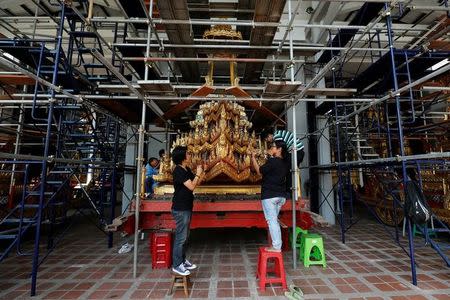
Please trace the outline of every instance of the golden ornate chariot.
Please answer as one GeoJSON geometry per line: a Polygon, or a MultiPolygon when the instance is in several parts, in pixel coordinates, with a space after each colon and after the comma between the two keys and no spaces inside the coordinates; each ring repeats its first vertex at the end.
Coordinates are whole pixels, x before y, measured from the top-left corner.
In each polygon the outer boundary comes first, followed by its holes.
{"type": "MultiPolygon", "coordinates": [[[[255,184],[261,179],[251,167],[251,151],[262,153],[261,141],[257,139],[254,132],[249,132],[252,126],[245,113],[244,107],[233,101],[231,96],[218,95],[218,100],[201,104],[194,120],[190,122],[191,132],[180,134],[172,145],[172,149],[180,145],[187,146],[192,155],[191,169],[194,170],[198,164],[206,165],[204,182],[207,186],[201,186],[198,192],[213,193],[259,193],[260,187],[255,184]]],[[[155,180],[164,183],[154,190],[156,194],[171,193],[172,172],[173,166],[169,156],[165,156],[160,165],[159,175],[154,176],[155,180]]],[[[204,32],[203,39],[217,39],[242,40],[241,32],[234,31],[230,25],[216,25],[204,32]]],[[[251,99],[250,95],[239,87],[239,79],[236,75],[236,61],[230,61],[230,86],[225,93],[240,97],[245,97],[251,99]]],[[[193,93],[192,96],[201,97],[207,96],[215,91],[213,84],[214,63],[212,59],[208,64],[208,73],[205,79],[205,84],[193,93]]],[[[210,54],[210,58],[235,58],[236,54],[225,52],[210,54]]],[[[265,158],[262,155],[258,156],[259,163],[264,163],[265,158]]]]}

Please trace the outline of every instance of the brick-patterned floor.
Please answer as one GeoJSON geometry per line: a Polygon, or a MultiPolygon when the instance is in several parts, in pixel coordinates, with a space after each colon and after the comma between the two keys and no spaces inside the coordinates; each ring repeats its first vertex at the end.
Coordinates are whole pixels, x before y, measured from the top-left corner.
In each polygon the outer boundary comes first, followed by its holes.
{"type": "MultiPolygon", "coordinates": [[[[328,265],[326,270],[319,266],[305,268],[300,264],[296,270],[292,268],[292,252],[284,252],[288,284],[293,283],[302,288],[306,299],[450,299],[450,270],[432,249],[422,246],[422,239],[417,238],[418,287],[410,284],[409,258],[391,239],[382,226],[367,220],[362,220],[347,233],[347,241],[345,245],[340,242],[339,227],[318,230],[324,237],[328,265]]],[[[47,259],[40,269],[38,283],[38,296],[34,299],[138,299],[183,298],[185,294],[180,290],[173,295],[168,295],[170,276],[169,270],[151,270],[150,259],[147,240],[140,242],[138,275],[137,279],[133,279],[132,268],[132,252],[127,254],[117,254],[117,250],[124,241],[117,236],[113,249],[107,249],[105,236],[91,226],[79,225],[65,237],[61,245],[47,259]]],[[[267,287],[265,292],[258,291],[255,273],[258,247],[266,243],[266,233],[259,230],[234,229],[236,230],[210,230],[192,231],[189,259],[200,266],[191,276],[190,298],[202,298],[285,299],[282,289],[276,285],[267,287]]],[[[26,257],[12,257],[0,264],[0,299],[28,299],[30,283],[28,276],[30,269],[30,259],[26,257]]]]}

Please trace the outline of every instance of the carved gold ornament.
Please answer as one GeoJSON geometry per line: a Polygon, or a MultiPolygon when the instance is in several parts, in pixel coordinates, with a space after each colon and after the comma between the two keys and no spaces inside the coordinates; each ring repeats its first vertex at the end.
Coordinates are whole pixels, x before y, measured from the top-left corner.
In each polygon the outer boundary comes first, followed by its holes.
{"type": "MultiPolygon", "coordinates": [[[[196,166],[201,164],[206,167],[204,182],[225,183],[254,183],[260,180],[260,178],[251,167],[251,152],[262,153],[261,141],[257,139],[254,132],[248,133],[253,124],[248,121],[244,108],[236,103],[223,101],[217,102],[214,101],[205,103],[201,105],[195,119],[190,122],[191,132],[180,134],[172,145],[172,149],[177,146],[187,146],[188,151],[192,153],[191,158],[191,169],[195,170],[196,166]]],[[[165,156],[161,163],[159,175],[155,176],[156,180],[162,182],[171,182],[173,165],[168,156],[165,156]]],[[[258,156],[259,163],[264,163],[264,157],[258,156]]]]}

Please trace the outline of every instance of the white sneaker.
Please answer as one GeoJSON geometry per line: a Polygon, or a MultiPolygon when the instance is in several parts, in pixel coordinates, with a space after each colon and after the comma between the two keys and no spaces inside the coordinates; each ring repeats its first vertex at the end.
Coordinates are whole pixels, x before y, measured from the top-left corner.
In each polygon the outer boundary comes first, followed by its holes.
{"type": "Polygon", "coordinates": [[[178,274],[184,276],[190,275],[190,271],[186,269],[183,263],[181,264],[180,265],[176,267],[172,267],[172,270],[173,272],[178,274]]]}
{"type": "Polygon", "coordinates": [[[129,252],[133,249],[133,245],[128,243],[124,243],[126,244],[123,244],[121,248],[119,249],[118,253],[121,254],[127,253],[129,252]]]}

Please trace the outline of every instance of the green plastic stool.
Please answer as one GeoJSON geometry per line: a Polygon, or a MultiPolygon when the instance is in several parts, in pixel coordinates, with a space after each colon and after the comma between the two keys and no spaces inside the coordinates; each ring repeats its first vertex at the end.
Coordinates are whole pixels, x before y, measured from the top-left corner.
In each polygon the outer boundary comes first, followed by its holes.
{"type": "MultiPolygon", "coordinates": [[[[423,235],[421,231],[416,229],[416,224],[413,224],[413,235],[414,237],[418,235],[423,236],[423,235]]],[[[428,228],[428,233],[429,237],[432,237],[437,238],[437,234],[432,228],[428,228]]]]}
{"type": "MultiPolygon", "coordinates": [[[[304,242],[304,238],[307,234],[308,236],[308,230],[303,230],[302,228],[298,227],[296,227],[295,233],[295,237],[296,241],[295,246],[297,248],[299,255],[299,260],[302,260],[302,254],[304,242]]],[[[292,235],[290,235],[290,240],[291,246],[292,248],[292,235]]]]}
{"type": "MultiPolygon", "coordinates": [[[[295,230],[295,246],[296,248],[300,248],[301,246],[301,237],[307,234],[308,234],[308,230],[303,230],[302,228],[298,227],[296,227],[295,230]],[[300,240],[299,238],[300,235],[300,240]]],[[[292,248],[292,234],[289,235],[289,241],[292,248]]]]}
{"type": "MultiPolygon", "coordinates": [[[[303,261],[304,259],[304,251],[305,241],[306,237],[315,238],[320,238],[322,237],[318,234],[313,233],[309,233],[307,234],[303,234],[301,237],[300,247],[299,252],[299,261],[303,261]]],[[[314,248],[312,253],[310,253],[310,256],[312,256],[317,260],[321,259],[321,256],[320,251],[318,251],[314,248]]]]}
{"type": "Polygon", "coordinates": [[[302,252],[301,250],[304,265],[305,267],[309,267],[311,265],[322,265],[324,269],[325,267],[326,269],[326,263],[325,252],[323,243],[323,239],[320,235],[316,234],[309,234],[304,237],[304,247],[302,252]],[[318,260],[311,260],[311,252],[316,250],[312,250],[316,247],[317,249],[320,253],[316,253],[316,255],[320,257],[319,258],[318,260]]]}

